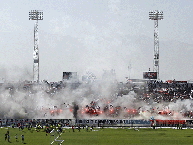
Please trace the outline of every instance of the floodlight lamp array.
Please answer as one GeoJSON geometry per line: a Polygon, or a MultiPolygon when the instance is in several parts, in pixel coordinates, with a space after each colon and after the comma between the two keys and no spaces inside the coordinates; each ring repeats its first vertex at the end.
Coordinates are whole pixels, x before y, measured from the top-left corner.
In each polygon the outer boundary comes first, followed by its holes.
{"type": "Polygon", "coordinates": [[[152,20],[162,20],[163,18],[163,11],[153,10],[155,11],[150,11],[149,14],[149,19],[152,20]]]}
{"type": "Polygon", "coordinates": [[[29,20],[43,20],[43,11],[39,10],[31,10],[31,12],[29,12],[29,20]]]}

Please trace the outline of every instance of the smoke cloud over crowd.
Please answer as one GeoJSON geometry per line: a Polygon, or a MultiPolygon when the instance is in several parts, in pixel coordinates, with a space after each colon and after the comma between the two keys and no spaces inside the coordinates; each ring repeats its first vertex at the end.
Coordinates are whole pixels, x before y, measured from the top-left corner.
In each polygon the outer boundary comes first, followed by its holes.
{"type": "Polygon", "coordinates": [[[137,93],[135,89],[133,89],[132,84],[124,84],[120,85],[119,83],[105,80],[101,81],[96,81],[91,83],[79,82],[78,83],[67,81],[69,82],[64,82],[50,83],[45,81],[38,84],[26,82],[9,83],[5,83],[1,85],[0,90],[1,91],[0,96],[1,99],[0,104],[0,118],[5,118],[9,119],[18,118],[51,119],[70,119],[74,118],[79,119],[86,119],[90,118],[95,119],[129,119],[133,118],[138,119],[149,119],[153,116],[154,118],[161,119],[183,119],[187,117],[183,114],[188,111],[191,112],[193,105],[193,101],[190,99],[178,100],[174,102],[162,102],[158,103],[154,101],[153,96],[149,96],[144,99],[145,93],[144,94],[145,84],[141,86],[138,91],[141,91],[141,94],[137,93]],[[119,91],[124,88],[127,92],[119,91]]]}

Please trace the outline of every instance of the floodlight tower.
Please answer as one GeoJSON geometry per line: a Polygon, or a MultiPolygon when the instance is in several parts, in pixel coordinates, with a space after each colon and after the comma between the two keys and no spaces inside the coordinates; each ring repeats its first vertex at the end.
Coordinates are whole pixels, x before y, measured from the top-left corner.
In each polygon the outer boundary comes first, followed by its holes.
{"type": "Polygon", "coordinates": [[[43,20],[43,11],[37,10],[31,10],[31,12],[29,12],[29,20],[35,20],[34,27],[34,44],[33,59],[33,81],[35,82],[39,82],[39,50],[38,46],[39,42],[38,35],[38,20],[43,20]]]}
{"type": "Polygon", "coordinates": [[[154,11],[149,12],[149,18],[150,20],[154,20],[154,52],[153,67],[153,71],[156,72],[157,72],[157,79],[159,79],[159,42],[158,27],[158,20],[162,20],[163,18],[163,11],[154,10],[154,11]]]}

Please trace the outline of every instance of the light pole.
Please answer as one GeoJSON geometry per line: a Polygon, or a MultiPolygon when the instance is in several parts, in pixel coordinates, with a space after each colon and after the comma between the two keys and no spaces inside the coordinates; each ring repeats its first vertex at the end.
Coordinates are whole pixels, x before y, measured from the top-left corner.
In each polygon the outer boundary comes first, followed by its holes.
{"type": "Polygon", "coordinates": [[[162,20],[163,18],[163,11],[154,10],[154,11],[149,12],[149,18],[150,20],[154,20],[154,52],[153,67],[153,71],[157,72],[157,79],[159,79],[159,37],[158,33],[159,35],[158,30],[158,20],[162,20]]]}
{"type": "Polygon", "coordinates": [[[38,20],[43,20],[43,12],[39,10],[31,10],[31,12],[29,12],[29,20],[35,20],[34,29],[34,44],[33,59],[33,81],[35,82],[39,82],[39,50],[38,46],[39,42],[38,33],[38,20]]]}

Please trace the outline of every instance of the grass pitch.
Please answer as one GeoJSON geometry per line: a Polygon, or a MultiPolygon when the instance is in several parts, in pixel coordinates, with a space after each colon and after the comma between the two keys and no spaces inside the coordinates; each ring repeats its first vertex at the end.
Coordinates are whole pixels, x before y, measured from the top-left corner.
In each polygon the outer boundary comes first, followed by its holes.
{"type": "MultiPolygon", "coordinates": [[[[152,128],[139,128],[139,132],[137,129],[130,128],[126,127],[128,128],[120,128],[114,129],[110,128],[106,128],[98,130],[97,128],[94,128],[94,131],[90,131],[90,128],[88,132],[87,133],[86,129],[82,130],[81,128],[80,133],[76,128],[74,133],[71,128],[69,129],[63,129],[63,134],[62,134],[60,139],[65,141],[62,144],[73,145],[124,145],[131,144],[136,145],[140,144],[147,145],[192,145],[193,143],[193,131],[192,129],[188,129],[178,130],[170,128],[161,128],[153,130],[152,128]]],[[[17,145],[22,144],[21,135],[24,134],[24,144],[31,145],[49,145],[50,143],[50,136],[48,133],[46,137],[46,132],[43,131],[43,129],[38,132],[33,128],[32,130],[28,130],[26,127],[22,132],[21,130],[20,132],[18,128],[10,128],[3,127],[5,128],[0,128],[0,145],[11,145],[9,144],[17,145]],[[9,128],[10,140],[10,144],[8,141],[5,141],[5,133],[6,133],[8,129],[9,128]],[[15,138],[15,137],[16,133],[18,137],[17,142],[15,138]]],[[[57,132],[55,136],[58,136],[57,132]]],[[[52,136],[52,140],[53,142],[53,138],[52,136]]]]}

